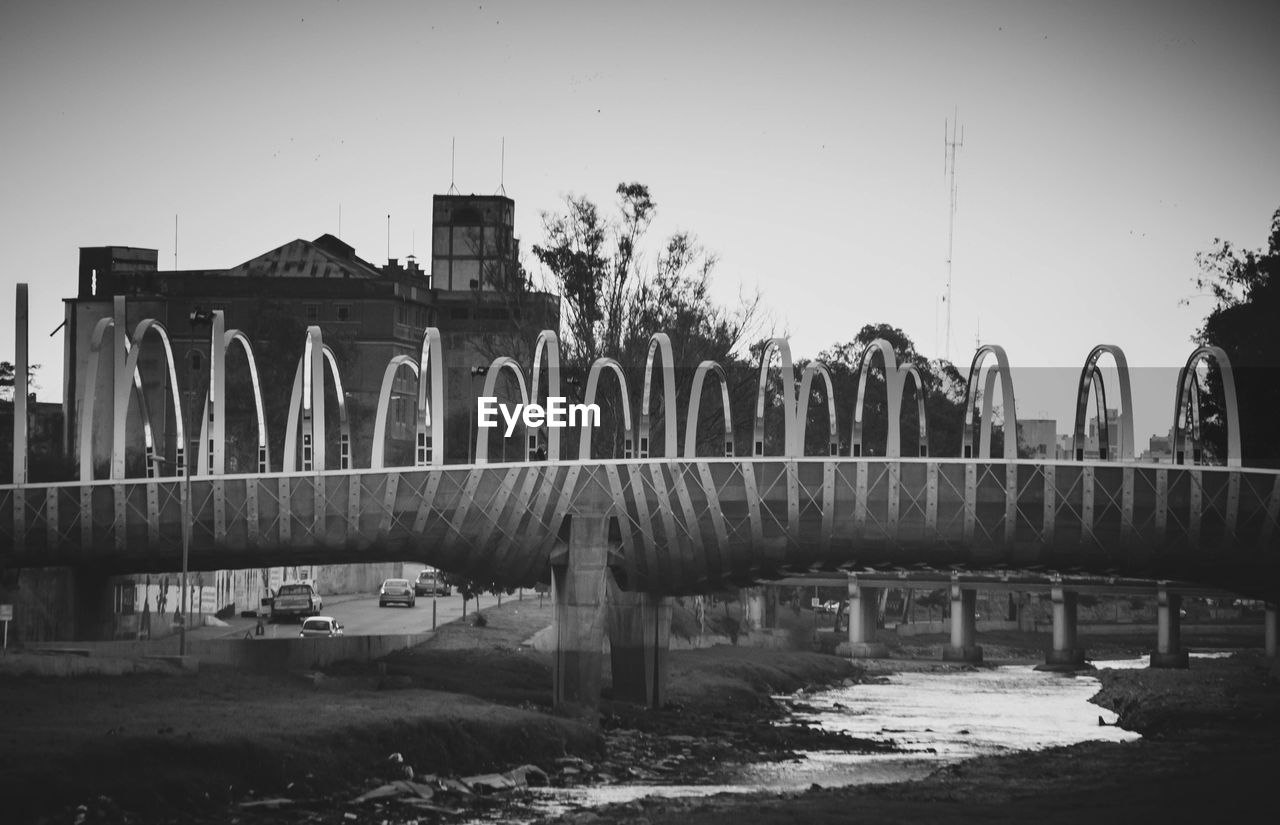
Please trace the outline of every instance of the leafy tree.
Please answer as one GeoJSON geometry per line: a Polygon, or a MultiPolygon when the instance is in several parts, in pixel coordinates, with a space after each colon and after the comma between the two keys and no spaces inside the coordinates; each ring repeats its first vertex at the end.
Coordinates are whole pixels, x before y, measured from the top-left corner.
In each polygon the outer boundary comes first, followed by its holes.
{"type": "MultiPolygon", "coordinates": [[[[0,363],[0,401],[13,401],[14,387],[16,379],[16,366],[11,362],[5,361],[0,363]]],[[[28,368],[28,393],[39,387],[35,380],[36,373],[40,368],[41,364],[31,364],[28,368]]]]}
{"type": "MultiPolygon", "coordinates": [[[[1244,463],[1249,466],[1280,467],[1280,438],[1276,438],[1276,410],[1280,410],[1280,291],[1280,208],[1273,215],[1266,250],[1239,250],[1229,241],[1215,239],[1213,248],[1196,256],[1200,272],[1194,282],[1199,291],[1209,291],[1216,303],[1195,335],[1197,343],[1222,347],[1231,362],[1238,401],[1241,447],[1244,463]]],[[[1221,378],[1215,367],[1210,369],[1206,378],[1207,386],[1204,427],[1205,447],[1210,456],[1222,456],[1225,451],[1225,420],[1220,408],[1221,378]]]]}
{"type": "MultiPolygon", "coordinates": [[[[744,297],[735,308],[721,307],[710,298],[711,277],[717,260],[689,232],[678,232],[669,237],[651,261],[644,253],[644,241],[658,209],[647,186],[639,183],[618,184],[617,216],[607,216],[586,196],[567,196],[564,211],[542,213],[545,241],[532,249],[546,273],[548,291],[561,295],[562,361],[566,374],[581,387],[594,360],[605,356],[617,359],[627,376],[631,408],[637,412],[643,389],[643,369],[651,334],[665,331],[671,338],[674,360],[680,370],[675,390],[681,417],[687,408],[692,371],[703,359],[717,361],[731,375],[731,398],[743,401],[751,390],[743,354],[750,340],[758,335],[762,322],[759,294],[744,297]]],[[[620,451],[621,432],[608,422],[622,420],[610,392],[597,399],[603,411],[603,427],[594,434],[598,452],[620,451]]],[[[664,429],[684,422],[665,422],[658,399],[665,390],[656,376],[651,407],[653,455],[660,454],[664,429]]],[[[719,404],[709,397],[702,407],[707,425],[699,427],[709,451],[719,440],[719,404]]]]}
{"type": "MultiPolygon", "coordinates": [[[[837,417],[842,452],[847,453],[858,389],[859,359],[868,345],[876,339],[884,339],[893,347],[898,364],[913,364],[923,378],[930,455],[954,456],[960,453],[965,382],[952,363],[944,360],[929,360],[918,352],[912,339],[898,328],[883,323],[865,325],[852,340],[823,351],[818,358],[831,372],[838,402],[837,417]]],[[[876,357],[870,366],[862,417],[864,455],[885,455],[887,434],[887,391],[882,362],[876,357]]],[[[914,386],[909,383],[903,394],[900,423],[902,456],[917,455],[919,427],[914,386]]],[[[816,393],[810,404],[806,436],[808,452],[820,451],[827,432],[825,399],[820,404],[816,393]]]]}

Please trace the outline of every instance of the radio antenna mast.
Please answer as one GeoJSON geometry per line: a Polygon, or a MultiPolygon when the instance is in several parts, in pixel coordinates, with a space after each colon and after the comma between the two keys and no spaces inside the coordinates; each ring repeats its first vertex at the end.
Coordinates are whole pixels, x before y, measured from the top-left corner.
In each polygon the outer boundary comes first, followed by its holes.
{"type": "Polygon", "coordinates": [[[952,288],[952,275],[954,223],[957,206],[957,187],[955,179],[955,161],[956,149],[963,146],[963,127],[958,126],[958,110],[956,121],[944,121],[944,174],[949,175],[950,206],[949,213],[948,247],[946,260],[947,270],[946,292],[943,300],[947,304],[946,319],[945,358],[950,362],[952,288]]]}
{"type": "Polygon", "coordinates": [[[451,183],[446,195],[457,195],[459,193],[455,185],[455,172],[456,150],[456,137],[451,139],[451,183]]]}
{"type": "Polygon", "coordinates": [[[500,166],[500,185],[497,194],[506,197],[504,182],[505,176],[505,135],[502,139],[501,147],[500,166]]]}

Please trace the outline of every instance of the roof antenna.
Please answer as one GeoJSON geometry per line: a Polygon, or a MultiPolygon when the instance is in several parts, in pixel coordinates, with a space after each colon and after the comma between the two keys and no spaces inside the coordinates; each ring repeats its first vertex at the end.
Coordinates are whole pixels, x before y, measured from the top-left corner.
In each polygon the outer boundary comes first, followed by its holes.
{"type": "Polygon", "coordinates": [[[500,185],[496,194],[506,197],[504,184],[505,172],[505,135],[502,139],[502,145],[500,165],[500,185]]]}
{"type": "Polygon", "coordinates": [[[944,172],[950,175],[950,203],[947,262],[947,277],[945,302],[947,306],[946,319],[945,358],[950,362],[952,288],[952,269],[954,222],[957,204],[957,189],[955,181],[955,150],[963,145],[963,128],[958,126],[958,109],[956,110],[957,122],[944,121],[944,172]],[[959,129],[959,140],[957,141],[957,129],[959,129]]]}
{"type": "Polygon", "coordinates": [[[174,245],[174,271],[178,271],[178,214],[175,212],[174,227],[174,234],[175,238],[174,245]]]}
{"type": "Polygon", "coordinates": [[[460,194],[456,188],[455,183],[456,138],[451,138],[451,181],[450,186],[446,194],[449,195],[456,195],[460,194]]]}
{"type": "Polygon", "coordinates": [[[389,213],[386,217],[387,219],[387,260],[390,261],[390,243],[391,221],[391,217],[389,213]]]}

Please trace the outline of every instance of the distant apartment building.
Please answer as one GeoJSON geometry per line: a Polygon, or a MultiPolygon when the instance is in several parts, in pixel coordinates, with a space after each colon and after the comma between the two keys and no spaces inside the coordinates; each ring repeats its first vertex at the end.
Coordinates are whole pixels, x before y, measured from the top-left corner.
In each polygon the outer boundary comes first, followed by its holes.
{"type": "Polygon", "coordinates": [[[1152,463],[1171,463],[1173,458],[1173,435],[1172,428],[1167,435],[1163,436],[1154,435],[1150,436],[1148,449],[1142,452],[1138,459],[1142,461],[1152,463]]]}
{"type": "MultiPolygon", "coordinates": [[[[1119,410],[1115,408],[1106,408],[1106,422],[1107,454],[1104,459],[1114,461],[1120,458],[1120,440],[1119,410]]],[[[1101,445],[1099,434],[1099,423],[1097,415],[1089,419],[1085,445],[1085,459],[1095,459],[1104,458],[1100,455],[1101,445]]]]}
{"type": "Polygon", "coordinates": [[[1056,420],[1050,419],[1021,419],[1017,421],[1018,433],[1018,438],[1021,448],[1020,452],[1026,451],[1034,460],[1055,460],[1057,456],[1057,441],[1056,420]]]}

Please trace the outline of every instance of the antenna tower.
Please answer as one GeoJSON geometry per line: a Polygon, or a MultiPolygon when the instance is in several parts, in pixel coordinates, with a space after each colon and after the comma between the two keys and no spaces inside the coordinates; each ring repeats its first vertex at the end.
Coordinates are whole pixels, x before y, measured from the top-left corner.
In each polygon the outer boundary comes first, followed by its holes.
{"type": "Polygon", "coordinates": [[[500,185],[496,194],[506,197],[504,182],[505,176],[505,137],[503,137],[501,147],[500,170],[500,185]]]}
{"type": "Polygon", "coordinates": [[[952,288],[952,264],[955,214],[957,207],[957,185],[955,179],[955,161],[956,149],[963,146],[963,127],[958,126],[958,121],[944,121],[944,173],[949,176],[950,205],[949,214],[948,246],[946,263],[947,267],[946,293],[944,299],[947,306],[946,319],[945,358],[950,362],[952,288]]]}
{"type": "Polygon", "coordinates": [[[459,193],[455,185],[455,172],[456,150],[456,138],[451,138],[451,183],[446,195],[458,195],[459,193]]]}

